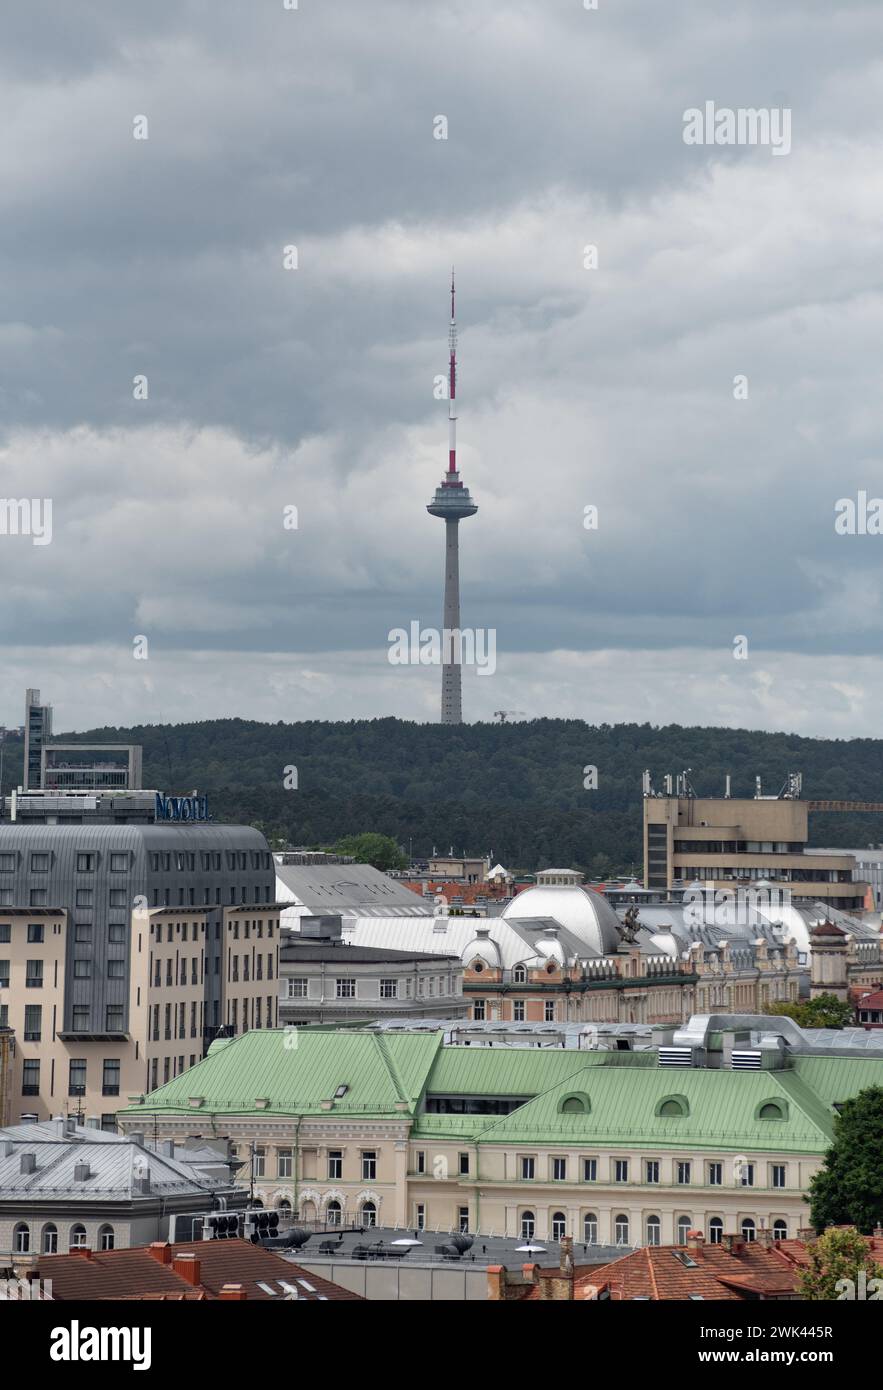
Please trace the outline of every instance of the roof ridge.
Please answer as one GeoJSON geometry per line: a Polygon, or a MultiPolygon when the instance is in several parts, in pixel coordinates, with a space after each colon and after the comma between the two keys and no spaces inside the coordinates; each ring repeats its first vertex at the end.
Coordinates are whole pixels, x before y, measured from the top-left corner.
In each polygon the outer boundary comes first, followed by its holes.
{"type": "Polygon", "coordinates": [[[654,1298],[657,1302],[659,1299],[659,1293],[656,1279],[651,1246],[646,1247],[647,1264],[648,1262],[650,1280],[654,1298]]]}
{"type": "Polygon", "coordinates": [[[475,1132],[482,1135],[501,1124],[505,1124],[527,1107],[571,1082],[574,1077],[588,1069],[584,1061],[574,1072],[568,1074],[544,1090],[537,1092],[522,1104],[505,1115],[495,1117],[493,1123],[475,1132]]]}
{"type": "Polygon", "coordinates": [[[404,1086],[393,1059],[387,1046],[387,1038],[378,1032],[372,1035],[385,1064],[399,1101],[407,1101],[404,1086]]]}

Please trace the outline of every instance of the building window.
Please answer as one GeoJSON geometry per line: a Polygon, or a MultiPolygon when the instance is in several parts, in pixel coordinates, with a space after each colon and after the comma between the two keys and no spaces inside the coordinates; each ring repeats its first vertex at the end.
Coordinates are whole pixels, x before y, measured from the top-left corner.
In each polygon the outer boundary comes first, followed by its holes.
{"type": "Polygon", "coordinates": [[[418,1231],[423,1231],[425,1228],[426,1213],[425,1204],[417,1203],[415,1206],[415,1226],[418,1231]]]}
{"type": "Polygon", "coordinates": [[[688,1234],[692,1226],[692,1221],[689,1216],[683,1215],[677,1220],[677,1243],[682,1246],[687,1244],[688,1234]]]}
{"type": "Polygon", "coordinates": [[[356,993],[355,986],[355,978],[336,978],[336,998],[354,998],[356,993]]]}
{"type": "Polygon", "coordinates": [[[14,872],[16,867],[16,855],[13,853],[2,853],[0,856],[0,872],[14,872]]]}
{"type": "Polygon", "coordinates": [[[27,988],[42,988],[43,984],[43,962],[36,960],[30,960],[26,962],[26,979],[25,983],[27,988]]]}
{"type": "Polygon", "coordinates": [[[661,1222],[659,1216],[652,1215],[647,1218],[646,1227],[646,1242],[648,1246],[659,1246],[661,1242],[661,1222]]]}
{"type": "Polygon", "coordinates": [[[72,1226],[70,1234],[69,1247],[70,1250],[81,1249],[86,1247],[86,1228],[81,1224],[78,1223],[72,1226]]]}
{"type": "Polygon", "coordinates": [[[92,928],[91,924],[83,923],[76,923],[74,933],[74,939],[77,944],[90,943],[92,939],[92,928]]]}
{"type": "Polygon", "coordinates": [[[290,1148],[281,1148],[277,1150],[277,1176],[281,1178],[289,1178],[293,1176],[293,1150],[290,1148]]]}
{"type": "Polygon", "coordinates": [[[527,971],[524,965],[517,965],[513,971],[513,982],[517,984],[523,984],[527,982],[527,971]]]}
{"type": "Polygon", "coordinates": [[[80,1096],[85,1095],[86,1089],[87,1064],[85,1059],[71,1059],[69,1065],[69,1082],[68,1095],[73,1096],[80,1096]]]}
{"type": "Polygon", "coordinates": [[[76,857],[76,871],[79,873],[89,873],[94,872],[95,864],[95,856],[91,853],[78,853],[76,857]]]}
{"type": "Polygon", "coordinates": [[[772,1180],[771,1184],[773,1188],[784,1188],[786,1185],[786,1168],[784,1164],[773,1164],[771,1167],[771,1176],[772,1180]]]}
{"type": "Polygon", "coordinates": [[[107,977],[111,979],[121,979],[125,978],[125,960],[111,960],[107,960],[107,977]]]}
{"type": "Polygon", "coordinates": [[[119,1059],[105,1059],[103,1065],[102,1095],[107,1096],[118,1096],[120,1092],[120,1085],[121,1063],[119,1059]]]}
{"type": "Polygon", "coordinates": [[[470,1169],[470,1157],[468,1152],[461,1152],[459,1155],[459,1175],[464,1176],[468,1176],[470,1169]]]}
{"type": "Polygon", "coordinates": [[[333,1200],[327,1204],[326,1213],[326,1222],[328,1226],[335,1227],[341,1226],[342,1222],[342,1209],[339,1201],[333,1200]]]}
{"type": "Polygon", "coordinates": [[[525,1021],[525,1002],[522,1000],[515,1000],[513,1003],[513,1021],[520,1022],[525,1021]]]}
{"type": "Polygon", "coordinates": [[[784,1219],[777,1219],[773,1224],[772,1229],[774,1240],[784,1240],[788,1238],[787,1223],[784,1219]]]}
{"type": "Polygon", "coordinates": [[[32,907],[44,907],[48,905],[48,895],[46,889],[32,889],[29,890],[29,905],[32,907]]]}
{"type": "Polygon", "coordinates": [[[551,1022],[555,1021],[555,1005],[554,1001],[544,1001],[544,1022],[551,1022]]]}
{"type": "Polygon", "coordinates": [[[342,1169],[343,1155],[341,1150],[330,1150],[328,1154],[328,1176],[329,1180],[342,1180],[342,1169]]]}
{"type": "Polygon", "coordinates": [[[112,1112],[101,1114],[100,1127],[103,1132],[110,1133],[117,1133],[117,1125],[116,1114],[112,1112]]]}
{"type": "Polygon", "coordinates": [[[628,1160],[624,1159],[616,1159],[615,1163],[614,1178],[617,1183],[628,1183],[629,1165],[628,1160]]]}
{"type": "Polygon", "coordinates": [[[615,1217],[614,1224],[614,1243],[617,1245],[625,1245],[629,1243],[629,1219],[626,1214],[621,1213],[615,1217]]]}
{"type": "Polygon", "coordinates": [[[535,1230],[535,1214],[531,1211],[524,1211],[521,1217],[521,1238],[524,1240],[532,1240],[535,1230]]]}
{"type": "Polygon", "coordinates": [[[646,1182],[649,1184],[659,1184],[659,1160],[648,1160],[646,1163],[646,1182]]]}
{"type": "Polygon", "coordinates": [[[56,1226],[52,1223],[48,1223],[43,1229],[42,1236],[42,1253],[46,1255],[53,1255],[58,1253],[58,1234],[56,1226]]]}
{"type": "Polygon", "coordinates": [[[754,1177],[755,1165],[752,1163],[743,1163],[741,1170],[741,1185],[750,1187],[754,1185],[754,1177]]]}
{"type": "Polygon", "coordinates": [[[722,1185],[722,1164],[719,1162],[712,1162],[708,1164],[708,1184],[718,1186],[722,1185]]]}
{"type": "Polygon", "coordinates": [[[380,982],[380,997],[383,999],[394,999],[398,998],[398,980],[394,978],[383,978],[380,982]]]}
{"type": "Polygon", "coordinates": [[[93,889],[78,889],[76,890],[75,901],[77,907],[91,907],[93,904],[93,889]]]}
{"type": "Polygon", "coordinates": [[[583,1158],[583,1182],[595,1182],[597,1179],[597,1158],[583,1158]]]}
{"type": "Polygon", "coordinates": [[[723,1230],[723,1222],[721,1218],[717,1217],[712,1217],[709,1223],[709,1244],[720,1244],[722,1240],[723,1230]]]}
{"type": "Polygon", "coordinates": [[[26,1254],[30,1252],[30,1231],[27,1223],[21,1222],[16,1225],[14,1229],[13,1242],[13,1249],[16,1254],[26,1254]]]}
{"type": "Polygon", "coordinates": [[[23,1059],[22,1090],[22,1096],[37,1096],[40,1092],[40,1061],[33,1059],[23,1059]]]}
{"type": "Polygon", "coordinates": [[[585,1243],[591,1245],[597,1244],[598,1240],[598,1220],[596,1214],[592,1213],[587,1213],[583,1219],[583,1235],[585,1243]]]}
{"type": "Polygon", "coordinates": [[[266,1151],[264,1147],[260,1146],[256,1146],[253,1151],[253,1174],[255,1178],[262,1178],[265,1176],[266,1156],[266,1151]]]}
{"type": "Polygon", "coordinates": [[[287,983],[288,987],[288,998],[306,998],[308,994],[308,980],[304,977],[294,977],[288,979],[287,983]]]}
{"type": "Polygon", "coordinates": [[[754,1220],[750,1218],[745,1218],[741,1224],[741,1230],[743,1238],[746,1243],[754,1242],[756,1234],[756,1229],[754,1220]]]}
{"type": "Polygon", "coordinates": [[[486,1001],[483,999],[476,999],[473,1004],[473,1019],[476,1021],[485,1021],[486,1017],[486,1001]]]}
{"type": "Polygon", "coordinates": [[[99,1228],[98,1235],[99,1249],[102,1251],[114,1250],[114,1231],[112,1226],[108,1225],[103,1225],[99,1228]]]}
{"type": "Polygon", "coordinates": [[[551,1236],[554,1241],[561,1241],[566,1234],[566,1218],[563,1212],[558,1211],[553,1214],[551,1222],[551,1236]]]}
{"type": "Polygon", "coordinates": [[[127,906],[127,894],[125,889],[114,889],[109,889],[109,906],[112,908],[122,908],[127,906]]]}
{"type": "Polygon", "coordinates": [[[376,1180],[377,1172],[377,1160],[375,1151],[363,1151],[362,1156],[362,1181],[376,1180]]]}
{"type": "Polygon", "coordinates": [[[0,988],[9,988],[10,980],[10,974],[9,959],[0,960],[0,988]]]}
{"type": "Polygon", "coordinates": [[[365,1227],[376,1227],[377,1223],[377,1211],[375,1203],[371,1201],[367,1201],[363,1203],[360,1214],[360,1224],[365,1227]]]}
{"type": "Polygon", "coordinates": [[[520,1162],[522,1180],[533,1180],[535,1176],[535,1158],[532,1156],[522,1156],[520,1162]]]}
{"type": "Polygon", "coordinates": [[[676,1176],[678,1185],[685,1185],[691,1183],[691,1165],[690,1161],[677,1161],[677,1168],[676,1176]]]}
{"type": "Polygon", "coordinates": [[[552,1176],[554,1181],[565,1181],[567,1174],[567,1160],[563,1157],[554,1157],[552,1164],[552,1176]]]}
{"type": "Polygon", "coordinates": [[[24,1041],[41,1041],[41,1019],[42,1011],[41,1006],[26,1005],[24,1013],[24,1041]]]}
{"type": "Polygon", "coordinates": [[[75,1005],[72,1010],[72,1014],[73,1030],[79,1032],[85,1032],[89,1030],[91,1025],[91,1018],[90,1007],[87,1005],[75,1005]]]}
{"type": "Polygon", "coordinates": [[[79,979],[86,979],[91,978],[91,962],[87,959],[75,959],[74,964],[74,978],[79,979]]]}
{"type": "Polygon", "coordinates": [[[110,854],[110,868],[111,872],[125,872],[129,866],[129,858],[128,853],[123,853],[115,852],[110,854]]]}
{"type": "Polygon", "coordinates": [[[30,944],[40,943],[44,942],[44,925],[37,923],[32,923],[27,925],[27,942],[30,944]]]}

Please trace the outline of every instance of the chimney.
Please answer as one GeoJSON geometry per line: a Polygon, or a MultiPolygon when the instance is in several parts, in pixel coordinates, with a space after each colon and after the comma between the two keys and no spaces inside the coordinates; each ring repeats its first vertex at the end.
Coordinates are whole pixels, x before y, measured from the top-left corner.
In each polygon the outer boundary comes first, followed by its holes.
{"type": "Polygon", "coordinates": [[[33,1174],[36,1170],[36,1155],[33,1153],[23,1153],[20,1159],[20,1172],[22,1175],[33,1174]]]}
{"type": "Polygon", "coordinates": [[[151,1243],[148,1249],[148,1254],[160,1264],[167,1265],[172,1262],[172,1250],[171,1245],[167,1242],[157,1241],[151,1243]]]}
{"type": "Polygon", "coordinates": [[[744,1241],[741,1235],[724,1233],[721,1238],[721,1246],[727,1253],[736,1254],[740,1253],[744,1245],[744,1241]]]}
{"type": "Polygon", "coordinates": [[[74,1165],[73,1177],[75,1182],[84,1182],[88,1181],[91,1175],[90,1165],[86,1162],[80,1162],[74,1165]]]}
{"type": "Polygon", "coordinates": [[[687,1232],[687,1249],[700,1250],[704,1247],[705,1239],[701,1230],[692,1229],[687,1232]]]}
{"type": "Polygon", "coordinates": [[[129,1136],[130,1142],[141,1147],[144,1147],[145,1137],[143,1132],[132,1132],[129,1136]]]}
{"type": "Polygon", "coordinates": [[[505,1283],[505,1267],[499,1265],[487,1266],[488,1291],[487,1296],[489,1301],[503,1301],[504,1295],[503,1291],[505,1283]]]}
{"type": "Polygon", "coordinates": [[[560,1243],[560,1250],[559,1269],[561,1273],[569,1277],[573,1276],[574,1269],[573,1258],[573,1236],[562,1236],[560,1243]]]}
{"type": "Polygon", "coordinates": [[[769,1249],[773,1242],[773,1234],[770,1228],[760,1228],[756,1234],[756,1241],[759,1246],[764,1249],[769,1249]]]}
{"type": "Polygon", "coordinates": [[[246,1301],[247,1297],[246,1289],[240,1284],[229,1283],[222,1285],[218,1296],[220,1300],[227,1301],[246,1301]]]}
{"type": "Polygon", "coordinates": [[[200,1283],[201,1265],[200,1260],[196,1258],[195,1254],[182,1252],[175,1255],[172,1261],[172,1267],[175,1273],[196,1288],[200,1283]]]}
{"type": "Polygon", "coordinates": [[[165,1156],[174,1158],[175,1150],[175,1141],[171,1139],[162,1141],[161,1151],[165,1156]]]}

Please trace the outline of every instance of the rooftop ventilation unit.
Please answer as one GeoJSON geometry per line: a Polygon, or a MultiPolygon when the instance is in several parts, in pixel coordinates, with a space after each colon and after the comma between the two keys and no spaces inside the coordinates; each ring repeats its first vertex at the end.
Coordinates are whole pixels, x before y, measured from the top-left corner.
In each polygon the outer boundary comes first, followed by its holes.
{"type": "Polygon", "coordinates": [[[749,1070],[762,1070],[762,1055],[760,1050],[734,1050],[731,1055],[731,1066],[734,1071],[749,1070]]]}
{"type": "Polygon", "coordinates": [[[660,1047],[658,1055],[658,1065],[672,1067],[693,1067],[693,1056],[692,1049],[688,1047],[660,1047]]]}

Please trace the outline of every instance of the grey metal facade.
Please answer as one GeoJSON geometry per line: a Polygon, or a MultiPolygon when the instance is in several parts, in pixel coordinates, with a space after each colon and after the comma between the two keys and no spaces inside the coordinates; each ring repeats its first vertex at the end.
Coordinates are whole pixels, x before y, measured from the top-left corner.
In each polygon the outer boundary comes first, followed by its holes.
{"type": "MultiPolygon", "coordinates": [[[[64,908],[69,912],[63,1031],[73,1033],[73,1008],[89,1006],[91,1036],[104,1036],[119,1029],[108,1029],[108,1007],[123,1007],[123,1029],[128,1030],[129,968],[132,911],[139,907],[203,908],[207,913],[205,1019],[209,1038],[220,1023],[220,974],[222,910],[228,906],[267,905],[275,901],[275,864],[264,836],[253,827],[199,823],[150,825],[91,823],[72,825],[30,824],[0,824],[0,921],[4,907],[64,908]],[[77,959],[91,961],[89,978],[78,978],[74,972],[77,959]],[[48,861],[32,860],[33,855],[48,855],[48,861]],[[12,866],[3,868],[9,855],[12,866]]],[[[87,1030],[80,1025],[76,1034],[83,1037],[87,1030]]]]}

